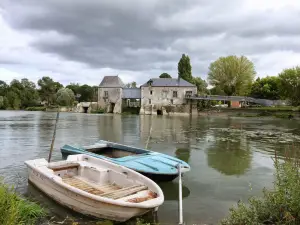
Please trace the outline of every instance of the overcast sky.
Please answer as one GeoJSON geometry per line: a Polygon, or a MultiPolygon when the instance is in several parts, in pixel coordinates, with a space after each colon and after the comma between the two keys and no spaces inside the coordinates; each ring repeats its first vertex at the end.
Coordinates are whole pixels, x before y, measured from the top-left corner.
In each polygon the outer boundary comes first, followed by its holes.
{"type": "Polygon", "coordinates": [[[282,69],[300,64],[300,0],[294,0],[115,0],[0,0],[0,80],[10,81],[15,78],[20,79],[24,77],[36,81],[43,76],[49,76],[65,85],[72,82],[86,83],[92,85],[98,85],[104,75],[118,75],[126,82],[136,81],[141,84],[151,77],[157,77],[164,71],[177,78],[177,64],[183,52],[191,57],[194,76],[206,78],[209,64],[219,57],[231,54],[244,55],[251,59],[255,64],[258,76],[277,75],[282,69]]]}

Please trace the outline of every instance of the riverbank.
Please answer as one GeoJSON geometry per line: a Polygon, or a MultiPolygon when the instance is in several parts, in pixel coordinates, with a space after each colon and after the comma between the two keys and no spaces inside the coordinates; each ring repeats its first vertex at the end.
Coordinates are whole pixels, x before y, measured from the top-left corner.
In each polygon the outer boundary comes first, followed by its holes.
{"type": "Polygon", "coordinates": [[[45,210],[37,204],[25,199],[16,193],[15,189],[5,184],[0,179],[0,225],[13,225],[18,224],[35,225],[39,220],[45,218],[46,214],[45,210]]]}

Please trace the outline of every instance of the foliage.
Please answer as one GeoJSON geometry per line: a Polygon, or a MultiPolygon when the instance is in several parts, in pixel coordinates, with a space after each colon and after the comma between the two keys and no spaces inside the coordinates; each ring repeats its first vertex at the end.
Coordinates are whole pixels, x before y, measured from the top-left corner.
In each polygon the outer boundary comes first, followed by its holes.
{"type": "Polygon", "coordinates": [[[37,220],[45,216],[46,214],[44,210],[39,206],[35,203],[29,201],[22,198],[16,193],[15,193],[14,189],[8,186],[1,181],[0,182],[0,225],[30,225],[36,224],[37,220]]]}
{"type": "Polygon", "coordinates": [[[221,221],[222,225],[248,225],[279,224],[283,225],[294,224],[300,224],[300,206],[299,202],[300,198],[300,193],[299,162],[290,158],[286,157],[284,162],[280,163],[277,156],[274,161],[275,169],[275,181],[273,190],[263,189],[263,198],[251,197],[248,204],[241,202],[238,203],[237,207],[230,209],[230,213],[228,217],[221,221]]]}
{"type": "Polygon", "coordinates": [[[207,92],[207,86],[208,86],[205,80],[203,80],[199,77],[193,77],[193,79],[191,83],[196,85],[197,87],[198,94],[206,94],[207,92]]]}
{"type": "Polygon", "coordinates": [[[163,73],[158,77],[161,78],[172,78],[171,75],[170,75],[167,73],[163,73]]]}
{"type": "Polygon", "coordinates": [[[268,76],[264,78],[257,78],[257,79],[252,85],[250,95],[251,97],[263,99],[278,100],[280,99],[279,82],[279,77],[275,76],[268,76]]]}
{"type": "Polygon", "coordinates": [[[183,79],[189,82],[193,82],[192,71],[192,67],[190,61],[190,59],[188,55],[182,54],[182,56],[178,63],[178,77],[183,79]]]}
{"type": "Polygon", "coordinates": [[[99,108],[100,109],[92,110],[91,113],[94,114],[101,114],[105,113],[105,109],[99,108]]]}
{"type": "Polygon", "coordinates": [[[8,102],[7,97],[3,96],[0,96],[0,110],[3,109],[7,109],[8,107],[8,102]]]}
{"type": "Polygon", "coordinates": [[[35,107],[28,107],[27,106],[26,111],[46,111],[46,107],[42,106],[37,106],[35,107]]]}
{"type": "Polygon", "coordinates": [[[40,88],[39,92],[40,94],[41,100],[46,101],[47,103],[47,105],[55,104],[56,96],[57,91],[63,87],[63,85],[58,82],[52,81],[54,80],[49,77],[42,77],[42,79],[38,80],[38,84],[40,88]]]}
{"type": "Polygon", "coordinates": [[[57,103],[61,106],[73,106],[75,100],[75,96],[72,90],[67,88],[62,88],[58,90],[57,95],[57,103]]]}
{"type": "Polygon", "coordinates": [[[21,105],[21,101],[18,94],[16,92],[12,91],[8,91],[7,96],[6,94],[7,100],[7,108],[12,109],[20,109],[21,105]]]}
{"type": "Polygon", "coordinates": [[[292,105],[296,106],[300,105],[300,68],[298,65],[297,67],[283,70],[284,71],[279,74],[280,86],[280,92],[281,96],[290,100],[292,105]]]}
{"type": "Polygon", "coordinates": [[[251,88],[251,84],[256,74],[255,70],[254,65],[251,61],[244,56],[239,57],[235,56],[228,56],[226,57],[221,57],[214,62],[210,64],[209,69],[208,78],[209,82],[212,86],[217,87],[224,92],[227,96],[234,95],[244,95],[248,93],[251,88]]]}
{"type": "Polygon", "coordinates": [[[5,96],[7,93],[9,87],[4,81],[0,80],[0,96],[5,96]]]}
{"type": "MultiPolygon", "coordinates": [[[[86,84],[82,85],[73,83],[70,84],[65,87],[70,89],[74,92],[76,99],[80,102],[88,102],[97,101],[97,98],[95,101],[95,92],[97,92],[98,87],[93,87],[86,84]]],[[[97,97],[97,94],[96,96],[97,97]]]]}
{"type": "Polygon", "coordinates": [[[129,83],[124,86],[127,88],[137,88],[137,85],[135,81],[130,83],[129,83]]]}

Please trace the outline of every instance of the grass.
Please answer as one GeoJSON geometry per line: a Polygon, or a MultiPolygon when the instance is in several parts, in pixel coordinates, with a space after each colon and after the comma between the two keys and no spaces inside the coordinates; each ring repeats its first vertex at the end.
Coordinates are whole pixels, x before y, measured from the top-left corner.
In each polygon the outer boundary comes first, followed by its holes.
{"type": "Polygon", "coordinates": [[[276,166],[274,188],[271,190],[263,189],[263,197],[259,198],[255,197],[250,197],[248,204],[241,202],[239,202],[235,208],[231,208],[228,217],[221,221],[221,225],[257,225],[272,224],[285,225],[300,224],[300,186],[299,161],[294,158],[287,156],[285,157],[283,163],[275,156],[274,165],[276,166]]]}
{"type": "Polygon", "coordinates": [[[45,210],[35,203],[28,200],[26,200],[21,197],[15,192],[14,188],[8,186],[8,185],[4,184],[2,180],[0,180],[0,225],[32,225],[36,224],[38,220],[46,216],[45,210]]]}

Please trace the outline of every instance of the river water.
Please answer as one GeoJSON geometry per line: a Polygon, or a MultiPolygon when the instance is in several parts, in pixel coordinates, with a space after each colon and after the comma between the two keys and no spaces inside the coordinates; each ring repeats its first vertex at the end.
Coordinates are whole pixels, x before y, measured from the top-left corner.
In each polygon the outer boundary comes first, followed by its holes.
{"type": "MultiPolygon", "coordinates": [[[[272,188],[274,168],[272,158],[275,151],[282,156],[288,151],[300,149],[300,121],[264,118],[192,117],[186,116],[180,117],[123,115],[100,115],[61,113],[56,135],[55,148],[53,154],[53,161],[61,160],[60,147],[65,144],[89,145],[101,139],[132,145],[144,148],[152,126],[151,136],[148,148],[152,150],[175,156],[189,163],[192,170],[183,176],[183,197],[184,221],[188,224],[215,224],[228,213],[229,208],[240,200],[245,200],[252,195],[260,195],[263,187],[272,188]]],[[[80,220],[80,215],[74,214],[70,211],[59,206],[33,187],[27,185],[27,172],[23,161],[38,158],[47,158],[52,138],[56,114],[41,112],[0,111],[0,175],[4,177],[6,182],[14,185],[21,193],[34,199],[46,207],[55,218],[60,219],[70,215],[79,221],[87,221],[86,217],[80,220]]],[[[159,209],[157,217],[158,221],[163,224],[176,224],[178,217],[178,179],[172,182],[159,184],[163,189],[165,196],[165,202],[159,209]]]]}

